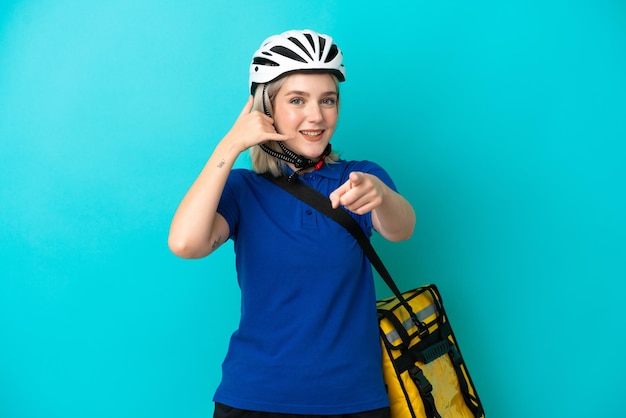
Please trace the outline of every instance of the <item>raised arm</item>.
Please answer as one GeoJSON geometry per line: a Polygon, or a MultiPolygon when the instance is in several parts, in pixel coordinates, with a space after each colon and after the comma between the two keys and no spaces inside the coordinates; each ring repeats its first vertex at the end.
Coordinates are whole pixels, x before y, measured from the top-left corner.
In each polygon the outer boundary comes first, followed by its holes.
{"type": "Polygon", "coordinates": [[[253,101],[251,96],[231,129],[217,145],[201,172],[185,195],[178,207],[171,222],[168,240],[168,244],[171,251],[178,256],[185,258],[199,258],[209,255],[229,237],[229,229],[226,220],[217,213],[217,207],[230,172],[236,159],[241,153],[250,147],[269,140],[289,140],[287,136],[276,133],[272,119],[257,111],[251,112],[253,101]]]}
{"type": "Polygon", "coordinates": [[[399,194],[391,189],[374,175],[360,172],[351,172],[348,180],[330,195],[332,206],[336,208],[341,205],[352,212],[362,215],[371,211],[374,229],[389,241],[400,241],[408,239],[412,236],[416,219],[414,210],[408,201],[399,194]]]}

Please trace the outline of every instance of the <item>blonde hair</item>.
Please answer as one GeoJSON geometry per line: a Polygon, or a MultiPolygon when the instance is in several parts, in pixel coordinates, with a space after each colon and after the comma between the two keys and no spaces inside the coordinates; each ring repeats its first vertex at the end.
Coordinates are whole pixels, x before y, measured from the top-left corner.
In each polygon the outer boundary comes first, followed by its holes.
{"type": "MultiPolygon", "coordinates": [[[[287,75],[265,84],[258,84],[254,92],[254,101],[252,110],[261,112],[265,114],[265,108],[271,117],[273,117],[273,106],[276,95],[289,75],[287,75]]],[[[262,174],[268,172],[277,177],[281,175],[285,170],[286,163],[285,162],[270,155],[264,151],[257,145],[250,148],[250,154],[253,170],[258,173],[262,174]]],[[[276,141],[267,141],[264,145],[279,153],[283,153],[276,141]]],[[[336,162],[339,158],[339,154],[332,152],[325,158],[324,162],[329,164],[336,162]]],[[[338,80],[335,76],[331,74],[332,78],[339,94],[338,80]]],[[[336,104],[339,106],[339,99],[336,104]]]]}

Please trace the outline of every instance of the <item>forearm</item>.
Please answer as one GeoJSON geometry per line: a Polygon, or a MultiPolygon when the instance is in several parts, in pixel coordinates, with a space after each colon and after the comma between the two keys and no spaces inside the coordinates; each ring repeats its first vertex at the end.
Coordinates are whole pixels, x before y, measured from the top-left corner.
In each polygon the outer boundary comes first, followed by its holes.
{"type": "Polygon", "coordinates": [[[372,216],[374,227],[383,237],[390,241],[396,242],[408,239],[412,236],[414,230],[416,219],[415,213],[410,203],[402,196],[382,183],[382,203],[372,211],[372,216]]]}
{"type": "Polygon", "coordinates": [[[231,169],[241,151],[228,141],[222,140],[216,147],[199,175],[185,195],[175,213],[171,223],[168,240],[168,244],[173,253],[184,258],[199,258],[209,254],[228,237],[217,236],[214,229],[217,207],[231,169]]]}

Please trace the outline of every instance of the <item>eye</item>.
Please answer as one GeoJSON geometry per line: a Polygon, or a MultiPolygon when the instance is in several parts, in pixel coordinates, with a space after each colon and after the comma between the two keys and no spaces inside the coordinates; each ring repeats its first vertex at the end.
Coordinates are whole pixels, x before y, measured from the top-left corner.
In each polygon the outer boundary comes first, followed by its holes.
{"type": "Polygon", "coordinates": [[[300,105],[304,103],[304,100],[302,98],[296,97],[294,98],[292,98],[289,103],[296,105],[300,105]]]}
{"type": "Polygon", "coordinates": [[[322,104],[328,106],[335,106],[337,102],[337,99],[333,97],[329,97],[322,99],[322,104]]]}

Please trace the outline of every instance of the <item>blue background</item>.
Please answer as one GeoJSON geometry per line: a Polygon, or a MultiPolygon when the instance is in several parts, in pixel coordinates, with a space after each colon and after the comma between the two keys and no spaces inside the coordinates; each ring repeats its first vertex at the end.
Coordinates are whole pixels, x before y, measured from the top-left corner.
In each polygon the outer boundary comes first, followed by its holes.
{"type": "MultiPolygon", "coordinates": [[[[227,131],[247,99],[247,72],[251,54],[266,36],[293,28],[309,28],[332,34],[344,51],[348,81],[342,85],[342,115],[333,144],[347,159],[372,159],[385,166],[418,213],[416,232],[410,241],[394,244],[375,238],[375,245],[402,289],[433,281],[441,287],[449,314],[489,417],[555,417],[623,416],[626,250],[625,146],[626,134],[626,4],[619,0],[404,1],[388,2],[292,1],[23,1],[3,1],[0,11],[0,418],[146,417],[209,417],[228,338],[238,322],[238,296],[231,243],[210,258],[193,261],[177,259],[167,250],[167,232],[173,211],[218,141],[227,131]]],[[[376,284],[381,297],[389,293],[381,283],[376,284]]],[[[237,165],[249,165],[244,155],[237,165]]]]}

